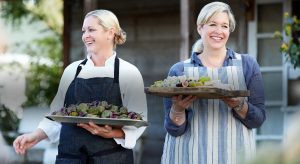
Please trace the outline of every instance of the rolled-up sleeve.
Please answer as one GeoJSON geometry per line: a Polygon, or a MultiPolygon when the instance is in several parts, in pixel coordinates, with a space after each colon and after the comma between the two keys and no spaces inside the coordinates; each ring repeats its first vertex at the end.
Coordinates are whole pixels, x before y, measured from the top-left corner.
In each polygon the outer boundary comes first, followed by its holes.
{"type": "MultiPolygon", "coordinates": [[[[120,83],[121,95],[123,103],[123,106],[127,107],[129,111],[137,112],[138,113],[142,114],[143,117],[142,117],[144,121],[147,121],[147,108],[146,95],[144,92],[144,84],[142,76],[137,68],[129,63],[126,62],[122,60],[120,60],[120,83]]],[[[121,129],[124,131],[125,137],[124,139],[116,138],[114,138],[115,141],[123,147],[129,149],[133,149],[136,144],[137,141],[143,133],[145,131],[146,127],[141,127],[137,128],[132,126],[125,126],[121,129]]]]}
{"type": "Polygon", "coordinates": [[[179,125],[174,124],[172,120],[170,118],[169,113],[170,115],[170,111],[172,104],[171,99],[169,98],[164,98],[165,115],[164,124],[165,129],[166,129],[169,134],[176,137],[181,135],[184,134],[188,127],[189,122],[190,122],[193,115],[192,111],[191,109],[187,109],[185,112],[186,116],[186,120],[183,124],[178,126],[179,125]]]}
{"type": "MultiPolygon", "coordinates": [[[[171,135],[176,137],[181,135],[184,134],[188,127],[188,125],[192,118],[193,114],[191,109],[187,109],[186,112],[186,120],[183,124],[178,126],[179,125],[174,124],[169,115],[172,104],[172,102],[170,98],[164,98],[164,105],[165,115],[164,122],[164,126],[167,132],[171,135]]],[[[184,66],[183,62],[179,62],[172,66],[169,72],[168,76],[182,76],[184,73],[184,66]]]]}
{"type": "Polygon", "coordinates": [[[129,149],[133,149],[135,147],[136,143],[139,138],[143,133],[145,131],[146,127],[143,127],[137,128],[133,126],[125,126],[121,129],[123,130],[125,135],[125,139],[115,138],[113,139],[115,140],[117,144],[119,144],[123,147],[129,149]]]}
{"type": "Polygon", "coordinates": [[[247,88],[250,92],[250,97],[248,97],[248,111],[245,118],[241,118],[233,109],[233,115],[241,121],[246,127],[251,128],[257,128],[261,126],[265,120],[266,119],[265,110],[265,102],[264,91],[263,80],[259,67],[258,63],[252,57],[248,56],[244,56],[243,61],[243,66],[246,84],[247,88]]]}
{"type": "Polygon", "coordinates": [[[44,118],[39,124],[37,128],[38,128],[44,131],[48,138],[51,143],[53,143],[58,142],[60,134],[61,124],[57,122],[49,120],[50,119],[44,118]]]}

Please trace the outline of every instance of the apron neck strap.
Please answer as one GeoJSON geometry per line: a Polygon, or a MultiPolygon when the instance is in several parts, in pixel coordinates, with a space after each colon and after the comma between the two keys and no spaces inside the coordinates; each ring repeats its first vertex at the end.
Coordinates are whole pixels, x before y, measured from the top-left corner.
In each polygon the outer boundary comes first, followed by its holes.
{"type": "Polygon", "coordinates": [[[119,59],[116,55],[115,59],[114,70],[114,83],[119,83],[119,59]]]}
{"type": "MultiPolygon", "coordinates": [[[[114,83],[119,83],[119,62],[120,64],[119,59],[116,55],[115,59],[114,70],[114,83]]],[[[86,63],[88,59],[86,59],[83,61],[78,65],[74,79],[77,78],[77,77],[79,74],[82,68],[82,65],[83,67],[86,63]]]]}
{"type": "Polygon", "coordinates": [[[86,63],[88,59],[87,58],[84,60],[78,65],[74,79],[77,78],[77,77],[80,72],[82,68],[82,65],[83,67],[86,63]]]}

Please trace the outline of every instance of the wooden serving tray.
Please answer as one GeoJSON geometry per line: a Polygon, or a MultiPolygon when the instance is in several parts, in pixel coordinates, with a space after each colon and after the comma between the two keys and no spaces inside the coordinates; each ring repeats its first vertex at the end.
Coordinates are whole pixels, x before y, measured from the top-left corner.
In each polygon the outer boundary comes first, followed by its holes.
{"type": "Polygon", "coordinates": [[[145,90],[145,93],[163,97],[170,97],[178,95],[194,95],[200,98],[209,99],[231,98],[234,97],[246,97],[250,96],[250,91],[246,90],[229,90],[208,86],[204,86],[202,87],[145,87],[144,92],[145,90]]]}

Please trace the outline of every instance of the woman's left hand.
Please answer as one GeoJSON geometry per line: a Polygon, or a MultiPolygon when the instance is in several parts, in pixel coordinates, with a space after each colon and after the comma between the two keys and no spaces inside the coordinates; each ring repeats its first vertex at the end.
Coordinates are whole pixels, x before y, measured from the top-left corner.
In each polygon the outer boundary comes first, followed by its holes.
{"type": "Polygon", "coordinates": [[[244,101],[244,98],[238,97],[236,98],[223,98],[222,100],[231,108],[233,108],[237,106],[242,102],[240,101],[244,101]]]}
{"type": "Polygon", "coordinates": [[[242,97],[238,97],[236,98],[224,98],[222,99],[229,107],[233,109],[234,108],[239,106],[240,105],[241,105],[240,110],[236,111],[238,110],[235,110],[241,118],[244,118],[242,119],[246,118],[246,117],[248,110],[248,104],[244,102],[244,103],[242,102],[246,100],[242,97]]]}
{"type": "Polygon", "coordinates": [[[83,128],[85,129],[94,135],[103,136],[101,137],[107,138],[111,138],[115,137],[113,135],[113,129],[112,127],[108,125],[100,126],[92,122],[88,122],[90,123],[81,123],[77,124],[78,126],[83,128]]]}

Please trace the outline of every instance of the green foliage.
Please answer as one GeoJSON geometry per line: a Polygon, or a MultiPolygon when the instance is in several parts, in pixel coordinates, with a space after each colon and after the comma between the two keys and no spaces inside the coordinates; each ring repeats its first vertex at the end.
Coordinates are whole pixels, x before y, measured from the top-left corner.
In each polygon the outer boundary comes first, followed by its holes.
{"type": "Polygon", "coordinates": [[[295,16],[291,16],[287,13],[284,14],[285,22],[283,28],[284,30],[283,35],[281,32],[277,31],[274,33],[274,37],[277,38],[279,38],[282,42],[280,49],[279,49],[281,53],[282,53],[287,57],[287,61],[290,61],[291,63],[294,67],[295,68],[300,66],[300,20],[295,16]]]}
{"type": "Polygon", "coordinates": [[[27,16],[29,15],[30,11],[28,10],[23,2],[23,0],[13,0],[11,1],[5,1],[1,2],[1,17],[5,18],[8,22],[10,22],[15,25],[19,25],[20,24],[22,19],[27,16]]]}
{"type": "Polygon", "coordinates": [[[63,0],[35,0],[33,4],[28,0],[3,0],[5,1],[0,1],[1,3],[0,2],[1,14],[0,12],[1,17],[5,19],[8,23],[13,23],[14,27],[18,27],[24,19],[25,18],[29,18],[30,23],[31,22],[38,21],[42,21],[47,25],[50,30],[59,35],[63,34],[62,33],[63,20],[62,11],[63,0]]]}
{"type": "Polygon", "coordinates": [[[5,139],[8,144],[12,144],[13,141],[18,134],[17,133],[19,126],[20,120],[16,115],[16,114],[7,108],[7,107],[0,103],[0,129],[3,134],[4,139],[5,139]]]}
{"type": "Polygon", "coordinates": [[[26,90],[27,102],[23,105],[26,106],[31,106],[39,104],[40,105],[49,105],[53,99],[57,90],[58,86],[58,80],[60,77],[61,67],[58,65],[50,65],[50,66],[45,64],[31,63],[31,66],[28,74],[26,77],[26,90]]]}
{"type": "Polygon", "coordinates": [[[63,7],[63,0],[38,0],[35,5],[28,5],[28,7],[32,14],[34,19],[41,20],[45,22],[49,29],[57,35],[62,35],[63,19],[62,11],[63,7]]]}
{"type": "Polygon", "coordinates": [[[26,78],[26,91],[27,101],[23,106],[42,105],[49,105],[56,93],[63,67],[62,60],[62,35],[63,23],[62,8],[63,0],[37,0],[33,1],[23,0],[12,0],[7,1],[1,1],[1,16],[7,21],[12,23],[17,26],[20,22],[26,20],[22,18],[27,18],[30,22],[37,21],[43,22],[48,27],[40,33],[47,32],[52,33],[42,38],[33,40],[30,44],[26,46],[24,52],[32,56],[32,58],[26,78]],[[33,2],[35,3],[28,3],[33,2]]]}
{"type": "Polygon", "coordinates": [[[39,104],[42,105],[49,105],[53,99],[57,91],[58,86],[60,77],[62,73],[62,67],[63,65],[61,57],[62,49],[61,38],[50,36],[52,37],[47,37],[42,39],[34,40],[33,44],[28,47],[28,54],[32,54],[34,58],[31,62],[29,70],[26,76],[26,90],[27,102],[23,105],[30,106],[39,104]],[[47,54],[44,56],[48,58],[43,58],[43,55],[38,54],[47,54]],[[36,46],[41,47],[36,50],[36,46]]]}

